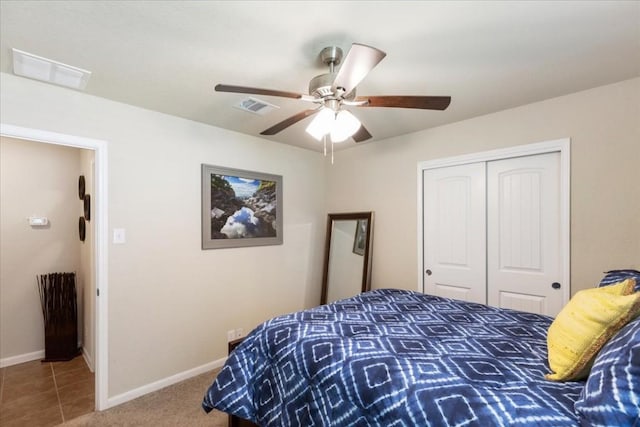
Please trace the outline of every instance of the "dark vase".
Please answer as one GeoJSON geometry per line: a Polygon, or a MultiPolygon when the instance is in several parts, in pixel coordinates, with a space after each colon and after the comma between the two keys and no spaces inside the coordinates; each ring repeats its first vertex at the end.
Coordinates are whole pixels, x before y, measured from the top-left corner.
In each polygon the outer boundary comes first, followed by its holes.
{"type": "Polygon", "coordinates": [[[79,354],[77,342],[77,300],[75,280],[75,273],[51,273],[37,277],[44,320],[45,340],[45,358],[43,362],[71,360],[79,354]]]}

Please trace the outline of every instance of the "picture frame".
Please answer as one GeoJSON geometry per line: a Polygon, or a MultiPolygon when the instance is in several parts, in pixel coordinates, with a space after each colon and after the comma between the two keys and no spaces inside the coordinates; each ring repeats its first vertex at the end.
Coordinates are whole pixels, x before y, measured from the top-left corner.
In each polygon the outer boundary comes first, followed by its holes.
{"type": "Polygon", "coordinates": [[[79,233],[79,237],[80,241],[84,242],[85,241],[86,233],[86,227],[85,218],[82,216],[80,216],[79,219],[78,229],[79,233]]]}
{"type": "Polygon", "coordinates": [[[82,200],[84,199],[85,193],[85,179],[84,175],[80,175],[78,181],[78,191],[79,199],[82,200]]]}
{"type": "Polygon", "coordinates": [[[353,253],[363,256],[365,251],[366,243],[367,219],[358,219],[356,225],[356,229],[354,238],[353,249],[353,253]]]}
{"type": "Polygon", "coordinates": [[[91,199],[89,194],[85,194],[83,198],[83,209],[84,217],[86,221],[90,221],[91,217],[91,207],[90,209],[91,203],[90,201],[91,199]]]}
{"type": "Polygon", "coordinates": [[[202,164],[201,173],[202,204],[201,209],[201,233],[202,249],[214,249],[272,245],[279,245],[283,243],[283,176],[245,170],[202,164]]]}

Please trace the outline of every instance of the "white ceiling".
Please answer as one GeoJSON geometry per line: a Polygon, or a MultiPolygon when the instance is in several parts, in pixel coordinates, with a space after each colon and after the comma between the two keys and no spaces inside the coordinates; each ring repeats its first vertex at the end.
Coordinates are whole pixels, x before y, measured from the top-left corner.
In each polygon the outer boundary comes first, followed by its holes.
{"type": "MultiPolygon", "coordinates": [[[[387,56],[358,87],[358,95],[450,95],[453,101],[446,111],[375,108],[352,108],[376,140],[387,138],[635,77],[640,75],[640,2],[636,1],[504,1],[490,2],[348,1],[15,1],[1,0],[0,5],[0,71],[12,73],[11,47],[92,71],[86,93],[256,136],[263,130],[296,113],[313,106],[301,100],[256,96],[281,108],[263,117],[233,108],[246,95],[214,92],[214,84],[222,83],[306,93],[309,79],[328,70],[317,57],[324,46],[337,45],[347,52],[353,41],[374,46],[386,52],[387,56]]],[[[316,150],[321,146],[304,132],[308,118],[275,135],[263,138],[316,150]]],[[[350,140],[344,147],[356,145],[350,140]]]]}

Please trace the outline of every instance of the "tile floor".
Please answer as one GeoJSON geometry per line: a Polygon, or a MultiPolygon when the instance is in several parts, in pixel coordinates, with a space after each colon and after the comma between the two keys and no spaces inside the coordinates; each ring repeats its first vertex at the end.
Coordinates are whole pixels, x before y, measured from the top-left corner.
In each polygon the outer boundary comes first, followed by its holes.
{"type": "Polygon", "coordinates": [[[44,363],[38,360],[8,367],[0,368],[0,426],[5,427],[26,426],[30,427],[43,426],[54,426],[94,410],[94,374],[90,372],[82,356],[78,356],[71,361],[44,363]]]}

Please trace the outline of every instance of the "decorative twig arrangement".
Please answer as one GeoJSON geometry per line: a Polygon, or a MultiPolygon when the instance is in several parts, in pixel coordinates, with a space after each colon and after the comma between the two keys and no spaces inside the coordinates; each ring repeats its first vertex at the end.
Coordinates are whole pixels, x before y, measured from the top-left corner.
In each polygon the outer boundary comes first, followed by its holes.
{"type": "Polygon", "coordinates": [[[75,273],[51,273],[45,275],[41,275],[37,278],[44,321],[45,335],[45,361],[51,361],[70,360],[78,354],[77,337],[77,304],[75,280],[75,273]]]}

